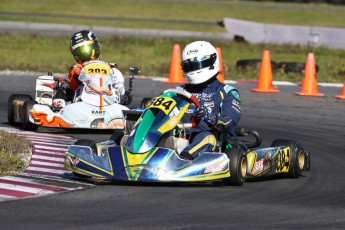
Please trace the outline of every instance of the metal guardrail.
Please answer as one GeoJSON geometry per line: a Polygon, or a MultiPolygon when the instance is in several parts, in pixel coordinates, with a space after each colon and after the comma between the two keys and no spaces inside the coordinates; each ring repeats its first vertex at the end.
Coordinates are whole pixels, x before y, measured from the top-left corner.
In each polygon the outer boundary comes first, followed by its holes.
{"type": "Polygon", "coordinates": [[[297,26],[289,25],[267,24],[229,18],[224,18],[223,23],[229,34],[235,39],[241,39],[250,43],[258,43],[267,44],[271,43],[276,44],[294,44],[312,46],[322,46],[332,48],[338,48],[345,49],[345,28],[327,27],[297,26]]]}

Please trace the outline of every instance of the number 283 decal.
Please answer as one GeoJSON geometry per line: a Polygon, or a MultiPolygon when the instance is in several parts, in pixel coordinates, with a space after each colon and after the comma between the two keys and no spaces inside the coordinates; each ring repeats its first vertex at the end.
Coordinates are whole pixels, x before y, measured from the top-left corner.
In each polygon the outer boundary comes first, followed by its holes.
{"type": "Polygon", "coordinates": [[[176,103],[173,99],[166,97],[157,97],[150,103],[149,108],[157,108],[163,111],[167,114],[171,109],[172,108],[176,105],[176,103]]]}
{"type": "Polygon", "coordinates": [[[85,68],[87,74],[91,75],[95,74],[108,75],[110,74],[110,67],[106,65],[98,63],[91,63],[93,64],[86,65],[85,68]]]}

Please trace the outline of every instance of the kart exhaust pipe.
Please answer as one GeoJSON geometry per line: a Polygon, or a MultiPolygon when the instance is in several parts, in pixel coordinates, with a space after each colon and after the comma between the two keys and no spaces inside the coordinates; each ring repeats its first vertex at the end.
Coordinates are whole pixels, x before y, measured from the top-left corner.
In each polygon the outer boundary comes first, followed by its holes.
{"type": "Polygon", "coordinates": [[[236,128],[235,131],[235,135],[237,135],[239,137],[249,136],[250,135],[254,137],[255,139],[255,141],[251,143],[246,143],[245,145],[249,148],[255,148],[260,146],[262,142],[262,138],[261,137],[257,131],[245,128],[236,128]]]}

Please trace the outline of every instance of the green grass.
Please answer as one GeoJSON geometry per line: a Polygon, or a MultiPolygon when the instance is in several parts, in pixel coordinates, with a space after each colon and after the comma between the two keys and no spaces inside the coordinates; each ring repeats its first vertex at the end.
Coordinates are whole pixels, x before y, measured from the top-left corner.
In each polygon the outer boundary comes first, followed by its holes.
{"type": "MultiPolygon", "coordinates": [[[[316,62],[320,69],[317,76],[319,82],[343,82],[343,78],[345,69],[345,52],[342,50],[335,50],[323,48],[312,48],[295,46],[261,45],[251,45],[243,43],[227,42],[213,42],[214,46],[221,47],[225,78],[234,80],[247,79],[254,80],[258,78],[258,69],[254,69],[250,71],[241,71],[236,69],[236,61],[243,59],[261,59],[262,51],[266,49],[270,50],[271,60],[278,62],[286,61],[291,62],[305,62],[308,52],[314,52],[316,62]]],[[[23,35],[0,35],[0,48],[3,57],[0,63],[0,69],[19,70],[28,71],[62,73],[66,73],[71,65],[74,64],[74,60],[69,51],[69,37],[51,37],[23,35]]],[[[128,74],[128,68],[131,66],[139,66],[141,69],[141,75],[148,76],[155,76],[168,77],[173,45],[177,43],[183,48],[190,40],[152,39],[127,38],[111,37],[99,37],[102,51],[101,58],[108,61],[117,63],[124,74],[128,74]]],[[[273,80],[301,81],[302,75],[288,75],[279,70],[273,73],[273,80]]]]}

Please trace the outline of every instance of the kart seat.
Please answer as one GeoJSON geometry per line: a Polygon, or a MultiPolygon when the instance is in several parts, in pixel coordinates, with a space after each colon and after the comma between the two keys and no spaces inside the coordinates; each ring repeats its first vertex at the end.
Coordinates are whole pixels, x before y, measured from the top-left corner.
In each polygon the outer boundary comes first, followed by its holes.
{"type": "Polygon", "coordinates": [[[157,147],[162,147],[171,149],[175,150],[178,154],[182,152],[182,150],[188,146],[189,144],[189,143],[188,139],[175,137],[174,136],[170,136],[168,137],[162,137],[158,143],[157,142],[157,147]]]}
{"type": "Polygon", "coordinates": [[[127,142],[129,135],[125,135],[121,138],[120,145],[121,146],[125,146],[127,142]]]}
{"type": "Polygon", "coordinates": [[[123,110],[123,115],[125,123],[125,133],[126,135],[130,134],[134,126],[134,125],[138,119],[139,119],[143,112],[141,111],[123,110]]]}
{"type": "MultiPolygon", "coordinates": [[[[182,152],[182,150],[188,146],[189,144],[189,143],[188,139],[183,138],[179,138],[172,136],[168,136],[170,137],[162,137],[157,144],[157,147],[160,147],[167,148],[175,150],[178,154],[182,152]]],[[[126,145],[129,135],[125,135],[121,138],[120,145],[121,146],[122,146],[126,145]]]]}

